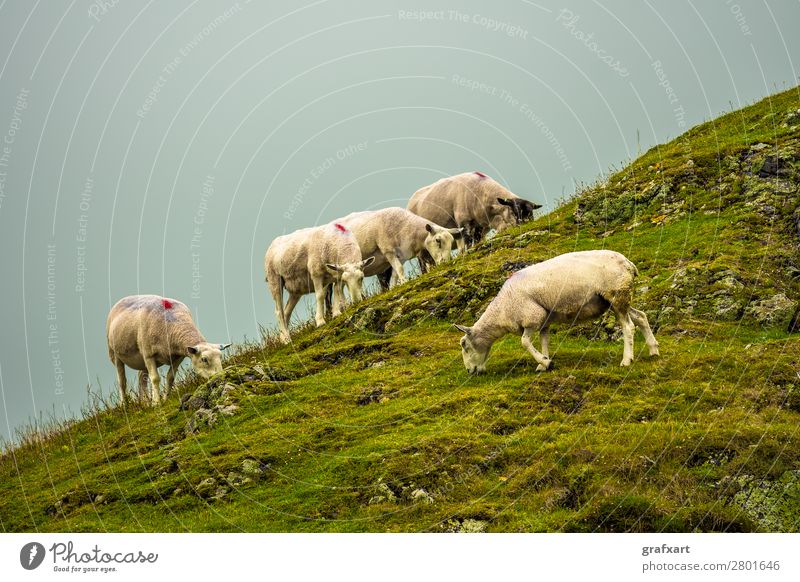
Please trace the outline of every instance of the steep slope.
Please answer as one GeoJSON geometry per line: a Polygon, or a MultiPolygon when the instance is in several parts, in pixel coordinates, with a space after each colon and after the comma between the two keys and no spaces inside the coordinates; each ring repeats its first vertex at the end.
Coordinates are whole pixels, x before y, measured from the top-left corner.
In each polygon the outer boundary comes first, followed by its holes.
{"type": "Polygon", "coordinates": [[[796,88],[695,128],[670,143],[653,148],[623,170],[576,196],[552,213],[494,238],[454,261],[389,292],[368,299],[322,329],[301,329],[292,345],[242,346],[222,376],[204,384],[190,377],[166,404],[155,409],[132,406],[104,411],[6,453],[0,460],[0,525],[3,530],[140,531],[800,531],[800,337],[797,333],[800,283],[800,93],[796,88]],[[637,334],[637,359],[629,370],[617,367],[622,350],[612,317],[571,330],[557,329],[552,339],[556,370],[541,375],[514,336],[497,343],[484,376],[470,378],[463,369],[454,322],[471,324],[511,271],[567,251],[607,247],[625,253],[640,268],[635,304],[646,311],[661,343],[661,359],[647,360],[637,334]]]}

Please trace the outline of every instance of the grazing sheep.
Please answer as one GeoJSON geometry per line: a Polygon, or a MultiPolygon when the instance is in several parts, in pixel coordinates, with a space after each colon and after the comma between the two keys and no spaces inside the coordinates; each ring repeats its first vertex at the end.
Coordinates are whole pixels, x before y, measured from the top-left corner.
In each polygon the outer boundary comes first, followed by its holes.
{"type": "Polygon", "coordinates": [[[466,334],[460,341],[464,365],[470,373],[483,372],[490,347],[500,338],[511,333],[522,334],[522,343],[538,363],[537,372],[551,368],[549,353],[549,326],[554,323],[573,323],[598,317],[610,308],[614,310],[623,332],[624,348],[621,366],[628,366],[632,362],[634,325],[642,331],[651,356],[659,355],[658,344],[650,328],[646,315],[630,306],[634,279],[638,273],[636,267],[622,254],[607,249],[566,253],[518,271],[510,277],[473,327],[454,326],[466,334]],[[531,340],[532,333],[539,331],[543,351],[536,350],[531,340]]]}
{"type": "Polygon", "coordinates": [[[179,301],[154,295],[136,295],[123,298],[112,307],[107,320],[107,337],[110,360],[116,366],[121,400],[125,400],[127,387],[125,365],[139,372],[139,395],[143,400],[146,396],[148,376],[152,385],[151,402],[156,405],[161,398],[159,368],[168,364],[166,398],[172,389],[176,371],[185,357],[190,356],[194,370],[201,376],[207,378],[222,370],[221,351],[227,349],[231,344],[214,344],[207,342],[195,325],[188,307],[179,301]]]}
{"type": "Polygon", "coordinates": [[[406,207],[412,212],[437,224],[447,228],[460,227],[465,229],[465,242],[458,241],[460,251],[465,243],[469,246],[480,240],[491,228],[499,232],[513,225],[531,219],[534,211],[542,206],[518,197],[491,178],[480,172],[469,172],[442,179],[415,192],[406,207]]]}
{"type": "Polygon", "coordinates": [[[424,251],[436,265],[450,259],[455,236],[461,234],[461,229],[456,228],[450,229],[441,227],[403,208],[393,207],[384,209],[358,212],[353,213],[337,221],[352,231],[358,242],[363,257],[374,257],[374,262],[365,272],[365,276],[379,275],[390,270],[391,274],[390,286],[405,283],[403,263],[424,251]]]}
{"type": "Polygon", "coordinates": [[[325,323],[325,291],[327,286],[333,285],[335,297],[332,316],[338,316],[344,304],[343,286],[347,285],[352,302],[361,301],[364,269],[374,261],[373,256],[363,261],[357,240],[351,231],[339,223],[331,223],[323,226],[302,229],[275,239],[266,252],[264,264],[266,279],[275,303],[281,339],[285,342],[290,342],[289,325],[292,312],[301,296],[312,292],[316,293],[316,323],[318,327],[325,323]],[[288,299],[285,307],[283,301],[284,288],[288,291],[288,299]]]}

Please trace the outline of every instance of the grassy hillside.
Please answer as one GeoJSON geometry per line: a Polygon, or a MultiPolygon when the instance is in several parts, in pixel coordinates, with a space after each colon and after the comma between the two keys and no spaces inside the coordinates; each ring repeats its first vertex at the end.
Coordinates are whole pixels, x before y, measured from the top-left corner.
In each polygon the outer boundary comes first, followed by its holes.
{"type": "Polygon", "coordinates": [[[241,346],[224,373],[206,384],[190,377],[165,405],[152,409],[136,405],[104,411],[5,453],[0,460],[0,527],[5,531],[682,531],[800,531],[800,341],[798,315],[800,283],[800,93],[796,88],[697,127],[670,143],[653,148],[623,170],[587,190],[548,215],[500,235],[454,261],[389,292],[368,299],[322,329],[302,328],[291,347],[267,339],[261,346],[241,346]],[[640,334],[636,338],[636,360],[630,369],[619,368],[622,346],[612,317],[552,335],[555,371],[540,374],[515,336],[497,343],[482,377],[466,375],[452,321],[471,325],[511,271],[570,250],[609,248],[625,253],[640,268],[635,304],[647,312],[661,345],[661,359],[648,360],[640,334]]]}

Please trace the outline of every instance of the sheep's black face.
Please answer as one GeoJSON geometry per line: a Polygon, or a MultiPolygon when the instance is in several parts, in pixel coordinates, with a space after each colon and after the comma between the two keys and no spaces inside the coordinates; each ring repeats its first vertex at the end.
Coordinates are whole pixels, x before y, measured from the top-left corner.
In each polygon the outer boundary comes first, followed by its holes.
{"type": "Polygon", "coordinates": [[[535,210],[541,208],[542,206],[523,199],[515,199],[513,202],[513,211],[518,223],[518,224],[529,221],[533,218],[535,210]]]}

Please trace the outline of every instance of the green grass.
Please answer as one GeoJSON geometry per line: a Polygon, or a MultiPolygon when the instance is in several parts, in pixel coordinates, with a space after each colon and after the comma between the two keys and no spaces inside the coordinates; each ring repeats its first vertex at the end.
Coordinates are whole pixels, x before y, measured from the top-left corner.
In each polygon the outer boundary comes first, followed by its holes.
{"type": "Polygon", "coordinates": [[[670,143],[654,148],[623,170],[583,192],[548,215],[495,237],[459,258],[386,293],[368,299],[321,329],[299,329],[293,345],[244,346],[228,360],[225,374],[206,385],[188,377],[165,405],[153,409],[136,405],[105,410],[11,449],[0,458],[0,528],[12,531],[800,531],[800,381],[797,301],[800,281],[798,186],[800,182],[800,95],[793,89],[694,129],[670,143]],[[661,345],[662,358],[648,359],[639,335],[633,367],[619,368],[622,348],[612,317],[573,329],[557,328],[551,341],[556,370],[540,374],[516,337],[503,338],[492,350],[485,375],[470,378],[463,369],[454,322],[471,324],[514,268],[568,251],[603,247],[623,251],[640,269],[635,303],[647,312],[661,345]],[[220,412],[213,426],[186,427],[195,415],[190,395],[198,401],[238,406],[229,417],[220,412]],[[781,294],[796,307],[766,318],[759,306],[781,294]],[[779,173],[770,171],[770,155],[780,159],[779,173]]]}

